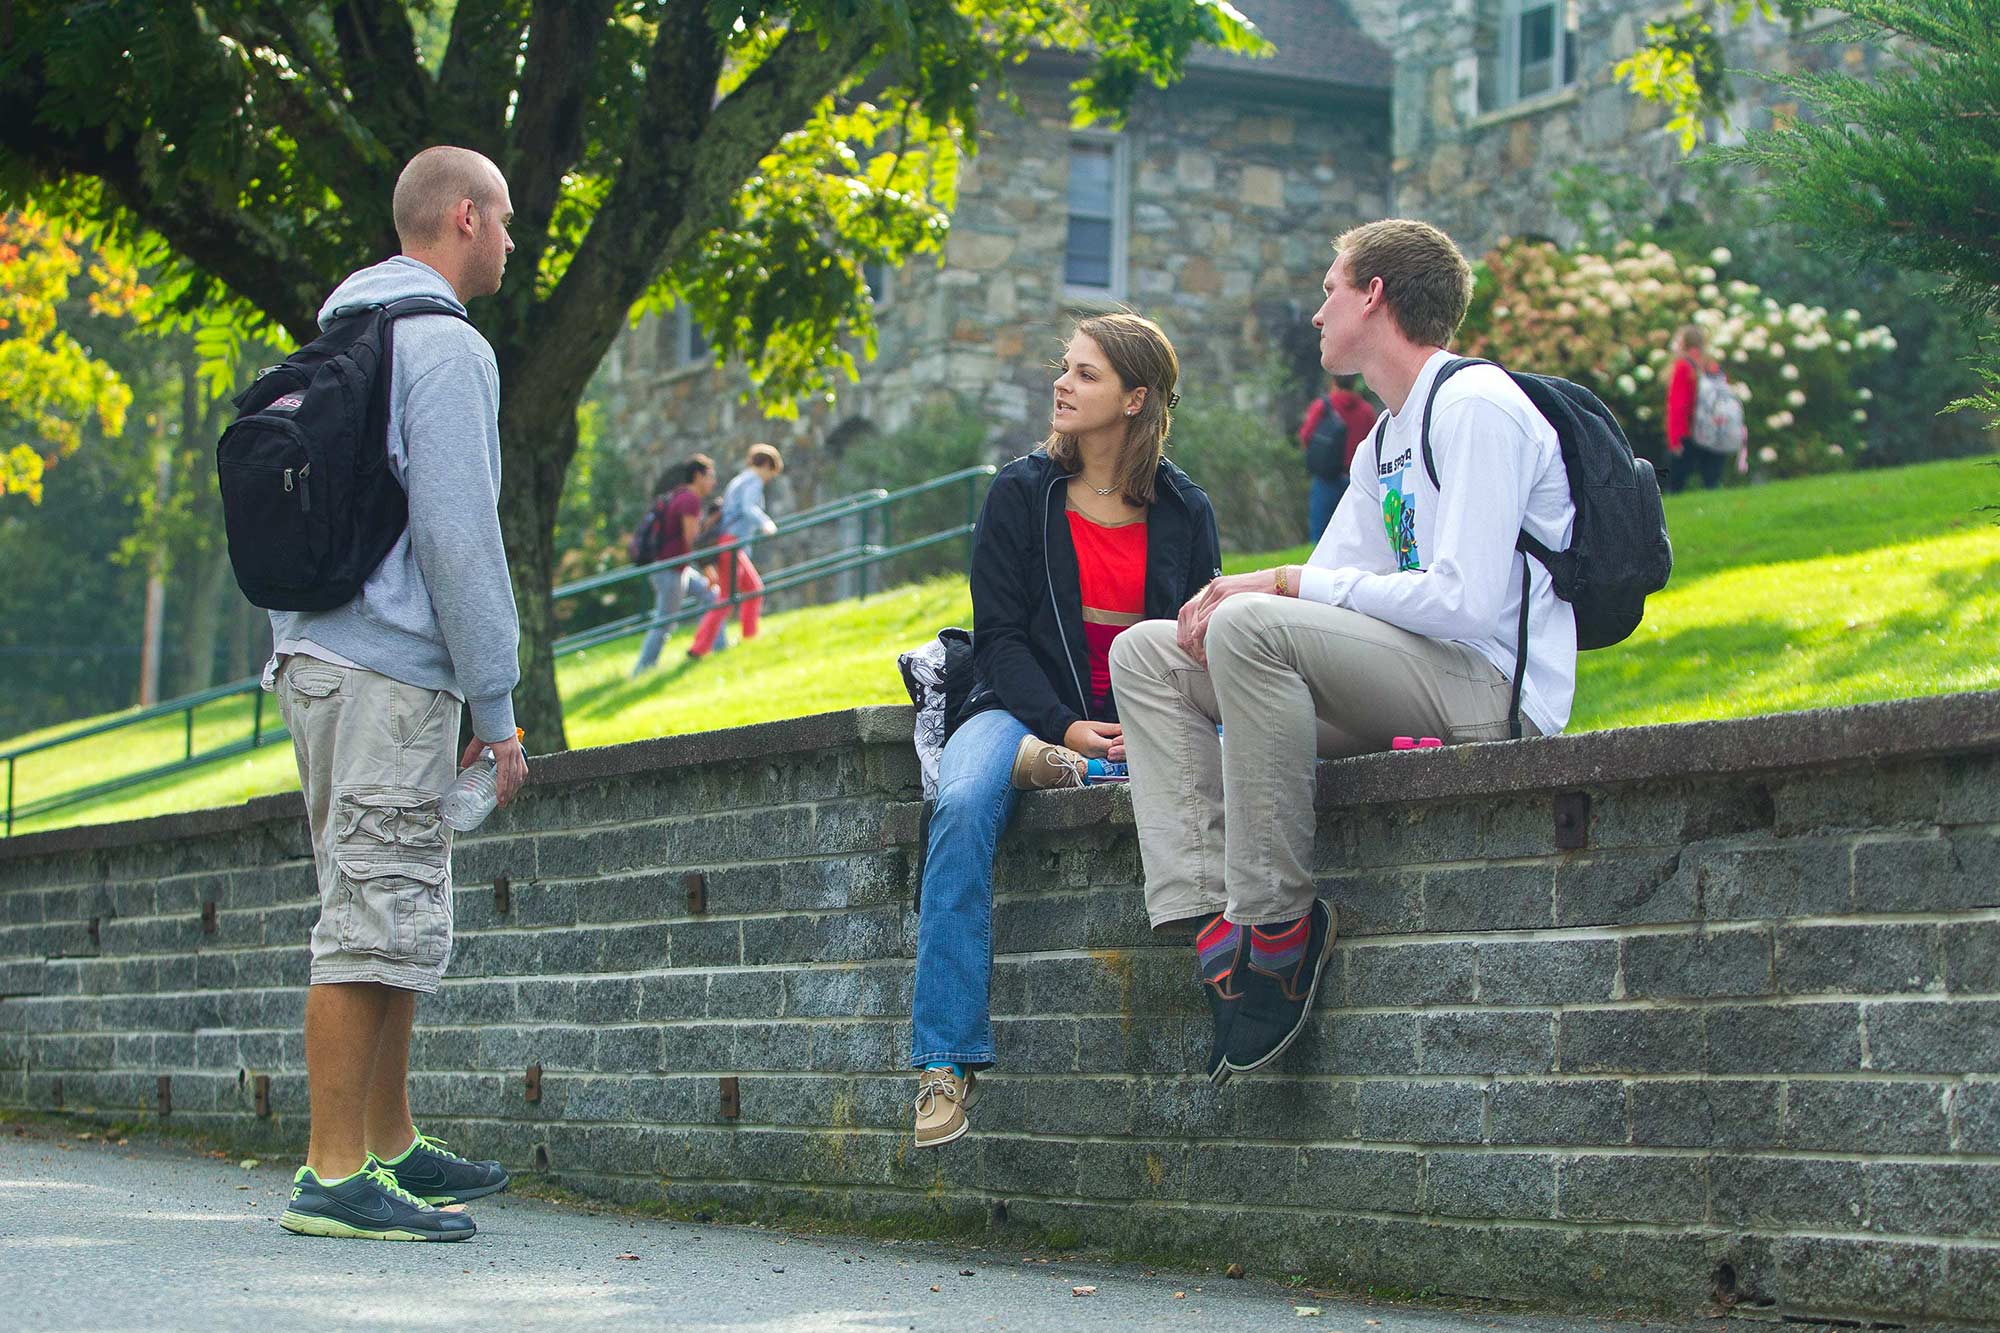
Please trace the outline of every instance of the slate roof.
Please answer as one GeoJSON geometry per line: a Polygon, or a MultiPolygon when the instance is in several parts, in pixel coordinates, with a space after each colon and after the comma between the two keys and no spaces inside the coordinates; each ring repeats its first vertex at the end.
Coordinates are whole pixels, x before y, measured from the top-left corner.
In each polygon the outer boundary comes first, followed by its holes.
{"type": "Polygon", "coordinates": [[[1387,47],[1358,28],[1343,0],[1234,0],[1236,7],[1248,16],[1278,49],[1270,59],[1252,59],[1206,49],[1195,52],[1190,59],[1191,67],[1335,88],[1388,91],[1393,79],[1393,56],[1387,47]]]}

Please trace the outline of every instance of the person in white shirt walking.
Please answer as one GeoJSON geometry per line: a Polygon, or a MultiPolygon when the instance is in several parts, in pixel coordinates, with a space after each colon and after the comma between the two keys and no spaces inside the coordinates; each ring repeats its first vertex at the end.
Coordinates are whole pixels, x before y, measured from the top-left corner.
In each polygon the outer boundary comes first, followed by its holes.
{"type": "MultiPolygon", "coordinates": [[[[1447,235],[1426,223],[1392,218],[1352,229],[1338,238],[1317,315],[1323,367],[1332,374],[1361,373],[1387,409],[1353,459],[1350,487],[1307,563],[1219,577],[1183,607],[1178,620],[1141,623],[1118,638],[1109,664],[1124,723],[1149,916],[1155,928],[1190,924],[1215,1026],[1208,1071],[1216,1082],[1274,1061],[1302,1031],[1335,938],[1334,912],[1313,894],[1314,761],[1388,748],[1395,735],[1434,735],[1450,743],[1508,738],[1523,576],[1522,531],[1559,550],[1567,545],[1575,516],[1557,434],[1499,367],[1470,365],[1430,392],[1471,298],[1471,269],[1447,235]],[[1439,487],[1423,464],[1425,416],[1439,487]]],[[[1575,681],[1576,621],[1538,561],[1527,562],[1529,642],[1520,706],[1521,735],[1555,734],[1568,723],[1575,681]]]]}

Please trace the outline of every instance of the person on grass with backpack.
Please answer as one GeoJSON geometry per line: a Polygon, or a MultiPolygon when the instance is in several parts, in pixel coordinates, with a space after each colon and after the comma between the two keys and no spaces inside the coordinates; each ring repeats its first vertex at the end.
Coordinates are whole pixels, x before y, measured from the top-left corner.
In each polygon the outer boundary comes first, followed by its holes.
{"type": "Polygon", "coordinates": [[[1111,679],[1121,707],[1149,917],[1155,928],[1190,927],[1214,1023],[1208,1072],[1215,1082],[1271,1063],[1302,1031],[1336,937],[1333,909],[1313,894],[1315,760],[1387,749],[1396,735],[1435,736],[1454,743],[1508,738],[1524,576],[1527,583],[1528,650],[1518,708],[1522,735],[1560,733],[1570,717],[1577,653],[1576,619],[1541,565],[1515,550],[1523,532],[1558,552],[1568,545],[1575,512],[1557,432],[1504,371],[1483,363],[1459,369],[1430,397],[1472,293],[1471,269],[1451,240],[1433,225],[1396,218],[1355,228],[1340,236],[1314,321],[1327,371],[1362,374],[1387,410],[1353,457],[1351,485],[1307,563],[1220,577],[1184,605],[1177,620],[1136,625],[1111,647],[1111,679]],[[1425,417],[1439,486],[1422,460],[1425,417]]]}
{"type": "MultiPolygon", "coordinates": [[[[693,551],[702,523],[703,504],[716,485],[713,460],[698,452],[668,475],[660,477],[652,507],[632,536],[630,554],[635,564],[644,565],[684,556],[693,551]]],[[[693,594],[704,610],[717,600],[705,578],[691,565],[657,569],[648,575],[655,603],[651,625],[645,637],[632,674],[635,678],[654,666],[672,630],[671,619],[678,614],[686,595],[693,594]]]]}
{"type": "MultiPolygon", "coordinates": [[[[465,302],[498,291],[509,252],[512,209],[507,183],[491,160],[463,148],[433,147],[412,158],[396,181],[392,212],[403,253],[350,275],[327,299],[319,317],[322,330],[409,298],[424,298],[427,311],[395,318],[392,350],[375,388],[387,408],[376,435],[353,443],[357,463],[374,472],[385,453],[408,508],[388,550],[349,599],[321,610],[273,610],[274,654],[266,676],[295,744],[321,900],[313,932],[304,1031],[310,1107],[309,1146],[280,1225],[308,1235],[389,1240],[460,1240],[476,1231],[470,1215],[438,1207],[497,1193],[509,1180],[498,1162],[468,1162],[414,1128],[408,1096],[408,1061],[417,996],[437,993],[452,947],[450,835],[439,819],[438,798],[487,747],[495,755],[498,799],[506,804],[527,778],[511,697],[518,680],[518,623],[497,510],[500,483],[499,380],[493,350],[465,317],[465,302]],[[457,746],[461,703],[469,710],[473,736],[462,757],[457,746]]],[[[325,480],[286,474],[283,490],[303,498],[325,480]]],[[[294,397],[295,410],[313,411],[311,392],[294,397]]],[[[321,490],[321,513],[339,497],[321,490]]]]}
{"type": "Polygon", "coordinates": [[[1329,389],[1314,400],[1305,413],[1298,434],[1310,478],[1308,541],[1318,542],[1348,486],[1352,458],[1361,441],[1373,427],[1379,413],[1359,391],[1360,376],[1335,375],[1329,389]]]}
{"type": "Polygon", "coordinates": [[[1698,473],[1705,489],[1719,488],[1726,464],[1740,453],[1747,441],[1741,404],[1720,365],[1705,354],[1706,336],[1700,325],[1690,323],[1675,333],[1675,356],[1668,380],[1665,431],[1668,454],[1667,490],[1678,492],[1686,488],[1691,473],[1698,473]]]}

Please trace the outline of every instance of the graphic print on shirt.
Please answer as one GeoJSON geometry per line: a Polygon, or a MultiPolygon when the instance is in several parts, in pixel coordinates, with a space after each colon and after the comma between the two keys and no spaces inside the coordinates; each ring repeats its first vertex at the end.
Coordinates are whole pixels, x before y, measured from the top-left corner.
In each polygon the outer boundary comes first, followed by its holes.
{"type": "Polygon", "coordinates": [[[1419,570],[1422,566],[1416,535],[1416,517],[1414,493],[1411,476],[1412,451],[1407,448],[1394,458],[1377,464],[1378,475],[1381,485],[1383,516],[1389,542],[1396,556],[1399,571],[1419,570]]]}

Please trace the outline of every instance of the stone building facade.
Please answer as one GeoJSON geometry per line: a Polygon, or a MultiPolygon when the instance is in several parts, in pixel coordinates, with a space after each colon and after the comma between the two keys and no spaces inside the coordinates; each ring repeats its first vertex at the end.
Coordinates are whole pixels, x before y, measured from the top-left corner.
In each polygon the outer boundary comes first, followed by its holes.
{"type": "MultiPolygon", "coordinates": [[[[1675,203],[1701,204],[1702,177],[1689,172],[1677,138],[1664,132],[1665,111],[1636,98],[1613,77],[1614,67],[1642,44],[1646,22],[1676,13],[1680,6],[1624,0],[1400,0],[1393,32],[1380,34],[1395,53],[1392,190],[1397,213],[1435,221],[1471,252],[1482,251],[1504,235],[1534,235],[1569,241],[1575,229],[1552,206],[1553,187],[1563,169],[1585,165],[1638,184],[1655,195],[1662,213],[1675,203]]],[[[1849,20],[1833,11],[1820,11],[1798,29],[1758,18],[1723,30],[1725,68],[1775,75],[1826,69],[1867,70],[1886,55],[1868,44],[1830,41],[1849,20]]],[[[1708,142],[1731,142],[1801,110],[1788,92],[1764,78],[1734,75],[1729,116],[1706,126],[1708,142]]]]}
{"type": "MultiPolygon", "coordinates": [[[[1296,358],[1332,235],[1358,221],[1393,214],[1432,219],[1475,255],[1506,234],[1571,238],[1552,198],[1562,169],[1588,164],[1654,192],[1663,213],[1674,201],[1698,203],[1701,186],[1654,108],[1616,83],[1611,70],[1641,42],[1646,22],[1675,8],[1641,0],[1241,0],[1280,51],[1262,62],[1204,52],[1172,91],[1142,95],[1120,134],[1075,132],[1068,121],[1068,68],[1054,61],[1029,66],[1017,85],[1024,111],[989,110],[978,155],[966,163],[946,252],[878,277],[879,355],[830,402],[804,402],[796,422],[770,418],[745,398],[741,368],[714,365],[684,316],[649,318],[618,340],[598,386],[611,438],[642,460],[641,472],[703,450],[734,469],[748,443],[770,439],[792,463],[781,502],[801,507],[839,493],[831,464],[853,439],[907,425],[940,400],[984,423],[996,459],[1022,452],[1045,432],[1050,359],[1074,316],[1122,302],[1162,322],[1181,352],[1183,396],[1265,416],[1274,429],[1291,423],[1303,403],[1273,386],[1272,370],[1296,358]]],[[[1879,49],[1823,40],[1839,17],[1829,11],[1797,31],[1758,19],[1724,33],[1728,65],[1775,73],[1830,67],[1865,69],[1885,57],[1879,49]]],[[[1730,124],[1710,126],[1711,138],[1732,137],[1799,110],[1775,84],[1737,75],[1730,124]]]]}

